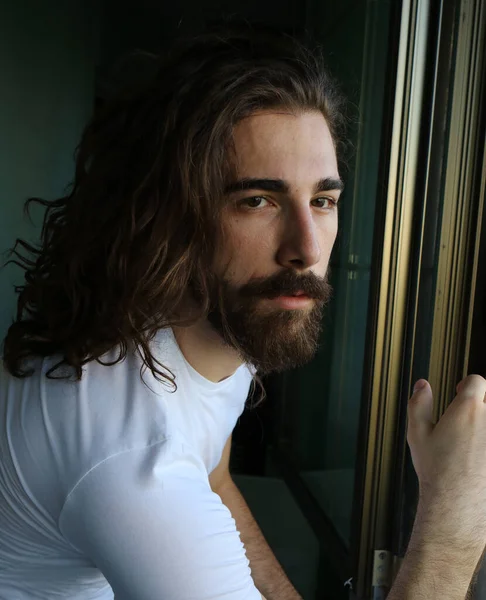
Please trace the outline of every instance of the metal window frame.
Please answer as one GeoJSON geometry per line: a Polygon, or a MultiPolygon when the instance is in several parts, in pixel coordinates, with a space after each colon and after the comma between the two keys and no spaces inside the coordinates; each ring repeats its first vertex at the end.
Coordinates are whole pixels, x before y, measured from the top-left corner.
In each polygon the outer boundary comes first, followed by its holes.
{"type": "Polygon", "coordinates": [[[435,394],[435,411],[438,418],[453,398],[458,380],[467,375],[473,320],[473,307],[475,292],[484,199],[484,180],[482,193],[477,193],[478,176],[481,172],[476,161],[480,151],[479,145],[484,145],[484,137],[479,126],[484,112],[484,74],[486,67],[485,47],[486,7],[484,0],[464,0],[460,3],[457,35],[456,68],[453,76],[450,124],[443,194],[443,212],[440,239],[441,248],[439,259],[434,312],[432,345],[429,378],[435,394]]]}
{"type": "Polygon", "coordinates": [[[393,458],[396,450],[396,435],[402,386],[403,350],[405,346],[412,261],[412,234],[416,210],[418,158],[421,137],[429,20],[431,8],[429,0],[403,0],[401,7],[398,52],[396,62],[392,126],[389,135],[388,155],[384,158],[387,186],[381,225],[376,227],[374,260],[375,270],[375,287],[370,305],[369,351],[367,368],[368,378],[364,382],[362,432],[361,446],[366,453],[364,472],[357,473],[355,493],[361,500],[356,508],[359,516],[354,520],[357,528],[354,544],[356,563],[356,597],[365,598],[371,588],[374,550],[386,548],[389,537],[391,510],[393,458]]]}
{"type": "Polygon", "coordinates": [[[406,405],[411,389],[413,373],[417,371],[414,354],[418,303],[420,296],[420,277],[426,209],[438,201],[441,209],[436,290],[432,308],[433,320],[428,378],[435,392],[435,412],[438,417],[453,398],[456,383],[467,371],[473,316],[473,306],[485,190],[478,194],[478,174],[485,174],[477,162],[484,155],[477,149],[484,140],[479,126],[484,117],[485,17],[485,0],[459,0],[453,2],[426,0],[403,0],[388,173],[388,187],[381,232],[376,232],[377,247],[375,255],[377,275],[370,316],[368,369],[369,379],[364,384],[361,448],[366,449],[366,463],[356,479],[355,525],[358,529],[354,543],[357,579],[356,594],[357,598],[385,598],[388,584],[381,589],[372,586],[373,554],[375,550],[391,548],[397,498],[404,461],[406,405]],[[441,84],[439,64],[449,59],[452,51],[456,68],[447,75],[449,88],[448,129],[445,136],[434,113],[442,111],[435,93],[441,84]],[[454,34],[448,49],[441,32],[443,10],[454,11],[454,34]],[[443,178],[439,187],[430,176],[434,161],[441,161],[443,178]]]}

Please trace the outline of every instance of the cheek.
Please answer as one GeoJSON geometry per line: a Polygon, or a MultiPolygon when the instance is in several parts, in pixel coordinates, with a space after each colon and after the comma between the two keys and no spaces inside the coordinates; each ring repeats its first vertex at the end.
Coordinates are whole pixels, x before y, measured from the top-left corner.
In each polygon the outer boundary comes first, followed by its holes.
{"type": "Polygon", "coordinates": [[[272,237],[275,233],[269,223],[263,220],[253,219],[242,219],[234,222],[229,230],[228,240],[228,244],[232,251],[236,260],[242,260],[246,261],[248,257],[256,255],[264,255],[272,246],[272,237]]]}
{"type": "Polygon", "coordinates": [[[337,236],[338,230],[338,219],[336,214],[336,218],[328,219],[323,223],[321,231],[321,249],[328,255],[330,254],[334,245],[337,236]]]}
{"type": "Polygon", "coordinates": [[[245,281],[270,261],[274,253],[272,238],[267,229],[267,234],[265,235],[260,232],[247,232],[243,235],[241,231],[235,232],[229,244],[226,255],[229,260],[229,266],[228,275],[232,278],[245,281]]]}

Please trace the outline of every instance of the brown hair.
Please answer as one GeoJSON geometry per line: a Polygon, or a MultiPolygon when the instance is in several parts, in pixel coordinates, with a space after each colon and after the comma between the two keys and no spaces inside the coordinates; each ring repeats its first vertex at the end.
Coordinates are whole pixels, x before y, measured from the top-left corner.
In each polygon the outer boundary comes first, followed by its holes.
{"type": "Polygon", "coordinates": [[[23,360],[29,356],[46,356],[59,353],[64,357],[47,372],[48,378],[61,365],[73,366],[78,380],[82,377],[82,365],[94,359],[98,360],[113,347],[121,348],[117,362],[124,358],[131,343],[135,345],[146,368],[175,385],[174,375],[151,354],[149,343],[160,328],[191,323],[176,312],[189,285],[197,290],[202,302],[199,313],[191,322],[209,312],[208,292],[214,284],[211,266],[220,232],[220,215],[224,188],[231,175],[231,135],[234,124],[255,111],[274,107],[321,111],[329,126],[338,151],[344,123],[342,99],[324,67],[320,50],[311,51],[289,36],[264,33],[247,28],[244,32],[211,33],[178,44],[164,57],[151,57],[156,72],[148,80],[119,92],[99,109],[85,129],[76,153],[75,177],[69,194],[53,202],[31,197],[25,204],[26,213],[32,201],[46,207],[39,248],[18,239],[10,252],[17,260],[9,260],[25,269],[25,285],[15,287],[18,296],[17,315],[5,338],[3,359],[7,370],[16,377],[30,376],[34,370],[21,368],[23,360]],[[31,254],[30,258],[19,253],[18,246],[31,254]]]}

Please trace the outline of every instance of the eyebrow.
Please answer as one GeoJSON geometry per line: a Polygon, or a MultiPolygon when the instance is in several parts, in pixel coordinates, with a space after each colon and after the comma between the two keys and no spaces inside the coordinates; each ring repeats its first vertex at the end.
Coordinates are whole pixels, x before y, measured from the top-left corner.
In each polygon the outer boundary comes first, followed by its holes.
{"type": "MultiPolygon", "coordinates": [[[[286,181],[281,179],[253,178],[245,178],[228,184],[225,188],[225,194],[229,194],[241,191],[254,190],[261,190],[280,193],[289,193],[290,187],[286,181]]],[[[327,191],[341,191],[345,188],[342,179],[327,177],[318,181],[314,187],[314,194],[327,191]]]]}

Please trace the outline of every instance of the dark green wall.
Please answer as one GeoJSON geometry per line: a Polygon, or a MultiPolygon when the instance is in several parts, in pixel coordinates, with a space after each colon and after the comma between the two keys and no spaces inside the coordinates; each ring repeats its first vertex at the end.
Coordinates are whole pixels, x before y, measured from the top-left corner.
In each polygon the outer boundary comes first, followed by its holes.
{"type": "Polygon", "coordinates": [[[202,32],[206,25],[231,17],[269,25],[281,30],[294,33],[303,29],[305,24],[307,3],[301,0],[202,0],[180,0],[176,2],[149,0],[105,0],[98,72],[99,90],[103,89],[103,80],[111,76],[111,69],[120,57],[134,49],[140,49],[156,52],[166,47],[177,35],[196,34],[202,32]]]}
{"type": "MultiPolygon", "coordinates": [[[[23,201],[33,195],[48,198],[57,197],[71,180],[73,169],[73,152],[78,141],[82,127],[91,114],[94,88],[94,66],[98,48],[99,21],[97,3],[93,0],[48,1],[19,0],[0,3],[0,70],[2,81],[0,103],[0,252],[9,248],[18,236],[34,240],[38,237],[40,230],[38,217],[33,226],[23,219],[23,201]]],[[[15,266],[10,265],[0,271],[0,335],[2,340],[15,309],[15,298],[12,283],[22,283],[22,272],[15,266]]],[[[43,214],[34,208],[33,215],[43,214]]]]}

